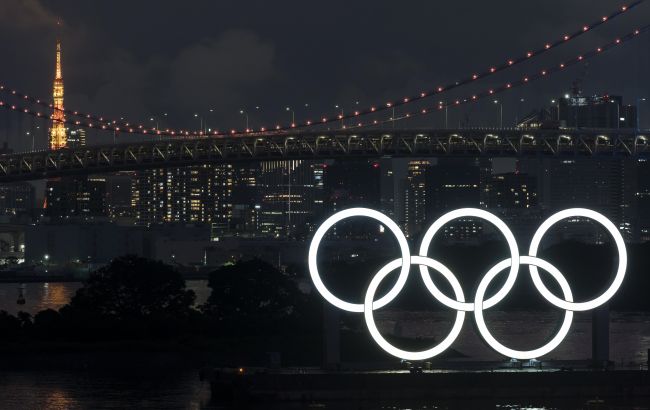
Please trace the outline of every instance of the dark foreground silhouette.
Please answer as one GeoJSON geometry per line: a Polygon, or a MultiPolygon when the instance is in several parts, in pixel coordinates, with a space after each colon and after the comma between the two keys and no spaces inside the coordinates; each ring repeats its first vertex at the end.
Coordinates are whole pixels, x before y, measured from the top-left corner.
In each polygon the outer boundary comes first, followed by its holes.
{"type": "MultiPolygon", "coordinates": [[[[281,357],[282,364],[318,365],[321,361],[323,300],[319,295],[298,286],[311,283],[305,266],[291,266],[282,271],[261,260],[242,261],[215,269],[208,282],[212,292],[205,305],[195,306],[195,294],[186,288],[182,276],[174,267],[135,256],[123,256],[91,274],[67,305],[58,311],[44,310],[33,316],[23,312],[14,316],[0,310],[0,354],[10,361],[28,358],[14,353],[46,354],[54,352],[69,354],[93,354],[97,352],[122,352],[124,357],[141,353],[198,354],[200,360],[227,365],[246,363],[265,364],[271,356],[281,357]]],[[[566,243],[546,250],[539,255],[557,266],[570,283],[576,300],[585,300],[596,295],[608,285],[617,260],[614,250],[607,246],[566,243]]],[[[472,294],[482,275],[495,263],[508,255],[502,243],[480,245],[439,247],[433,251],[459,278],[467,296],[472,294]]],[[[624,284],[609,305],[613,310],[650,310],[650,274],[650,243],[628,247],[629,266],[624,284]]],[[[386,261],[384,255],[353,263],[345,262],[324,263],[321,268],[328,288],[345,299],[361,300],[369,279],[386,261]]],[[[351,356],[360,361],[385,361],[387,356],[369,341],[362,317],[342,313],[341,318],[342,361],[351,356]]],[[[428,294],[415,267],[405,288],[391,304],[390,309],[419,310],[445,310],[428,294]]],[[[516,286],[498,309],[550,309],[532,285],[526,267],[522,266],[516,286]]],[[[447,285],[437,273],[430,272],[435,282],[451,295],[447,285]]],[[[422,345],[424,340],[398,340],[405,348],[422,345]]],[[[549,288],[557,293],[557,286],[546,275],[542,275],[549,288]]],[[[385,282],[384,292],[396,277],[396,270],[385,282]]],[[[497,279],[487,293],[494,292],[501,283],[497,279]]]]}

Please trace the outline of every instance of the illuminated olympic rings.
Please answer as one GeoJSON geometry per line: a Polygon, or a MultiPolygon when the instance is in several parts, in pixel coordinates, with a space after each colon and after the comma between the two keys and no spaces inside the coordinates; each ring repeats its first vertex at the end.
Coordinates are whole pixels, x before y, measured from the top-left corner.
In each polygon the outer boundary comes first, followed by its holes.
{"type": "Polygon", "coordinates": [[[614,224],[600,213],[588,209],[576,208],[559,211],[542,223],[534,235],[527,256],[520,256],[515,238],[506,224],[496,216],[484,210],[471,208],[460,209],[447,213],[434,222],[424,234],[418,256],[411,256],[407,240],[397,224],[387,216],[377,211],[365,208],[352,208],[337,213],[328,218],[317,230],[310,245],[308,257],[309,271],[316,290],[330,303],[340,309],[351,312],[363,313],[371,336],[380,347],[391,355],[408,360],[424,360],[442,353],[453,343],[460,333],[466,312],[474,312],[476,326],[485,342],[496,351],[508,357],[518,359],[528,359],[541,357],[556,348],[568,333],[573,319],[573,312],[591,310],[604,304],[616,293],[624,278],[627,265],[627,255],[623,238],[614,224]],[[370,282],[363,303],[357,304],[345,301],[332,294],[323,283],[317,265],[317,253],[322,239],[332,226],[343,219],[360,216],[374,219],[389,229],[396,236],[402,257],[390,262],[380,269],[370,282]],[[564,219],[577,217],[591,219],[602,225],[613,238],[619,255],[616,273],[611,284],[601,295],[585,302],[575,302],[568,282],[559,270],[548,262],[536,256],[542,238],[551,226],[564,219]],[[380,333],[374,321],[373,311],[387,305],[401,292],[408,278],[411,265],[418,265],[424,285],[434,298],[444,305],[457,311],[456,318],[449,334],[434,347],[421,351],[404,351],[390,344],[380,333]],[[443,225],[455,219],[468,217],[482,219],[494,225],[504,235],[511,255],[489,269],[479,282],[473,301],[466,301],[461,285],[455,275],[441,263],[427,256],[428,249],[435,235],[443,225]],[[493,337],[487,327],[482,311],[493,307],[505,298],[515,284],[521,263],[527,265],[534,285],[540,293],[549,303],[566,311],[561,325],[555,336],[543,346],[529,351],[521,351],[508,348],[493,337]],[[396,284],[383,296],[375,301],[377,289],[386,276],[398,268],[400,269],[396,284]],[[438,272],[450,283],[455,298],[449,297],[439,290],[429,272],[429,268],[438,272]],[[555,296],[541,280],[538,268],[548,272],[559,285],[564,298],[555,296]],[[508,268],[508,275],[502,287],[492,296],[486,299],[486,290],[495,277],[508,268]]]}

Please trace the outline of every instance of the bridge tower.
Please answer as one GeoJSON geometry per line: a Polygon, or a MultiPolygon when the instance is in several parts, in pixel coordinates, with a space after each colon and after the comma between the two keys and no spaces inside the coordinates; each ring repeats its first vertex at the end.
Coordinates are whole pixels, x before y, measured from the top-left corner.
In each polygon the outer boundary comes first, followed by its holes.
{"type": "Polygon", "coordinates": [[[53,85],[53,105],[52,124],[50,130],[50,137],[49,141],[50,149],[57,149],[67,147],[67,137],[65,125],[64,104],[64,88],[61,64],[61,45],[60,41],[57,41],[56,50],[56,64],[55,77],[53,85]]]}

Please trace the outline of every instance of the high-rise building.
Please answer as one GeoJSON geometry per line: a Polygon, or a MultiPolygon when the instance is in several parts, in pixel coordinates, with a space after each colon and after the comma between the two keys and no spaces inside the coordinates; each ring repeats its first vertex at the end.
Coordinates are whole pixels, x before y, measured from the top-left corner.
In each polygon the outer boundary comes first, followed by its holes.
{"type": "Polygon", "coordinates": [[[254,236],[260,234],[261,186],[261,164],[257,162],[239,164],[233,168],[233,177],[232,200],[232,214],[230,226],[230,232],[238,236],[254,236]]]}
{"type": "Polygon", "coordinates": [[[82,128],[75,129],[69,130],[67,140],[67,146],[71,148],[78,148],[86,146],[86,130],[82,128]]]}
{"type": "Polygon", "coordinates": [[[46,205],[45,214],[53,219],[62,219],[75,218],[92,219],[104,217],[108,216],[106,204],[106,181],[105,177],[99,176],[94,176],[82,177],[70,177],[48,180],[46,186],[46,205]]]}
{"type": "Polygon", "coordinates": [[[64,102],[64,88],[61,63],[62,52],[61,49],[61,43],[57,40],[56,51],[56,62],[55,77],[53,85],[53,105],[52,122],[50,130],[50,136],[49,143],[50,149],[57,149],[67,147],[67,138],[65,125],[64,102]]]}
{"type": "Polygon", "coordinates": [[[324,164],[320,162],[299,160],[285,160],[281,161],[267,161],[261,163],[261,186],[259,222],[261,234],[279,237],[303,237],[315,229],[324,204],[323,191],[324,164]]]}
{"type": "Polygon", "coordinates": [[[9,216],[30,215],[34,209],[35,201],[35,189],[31,184],[24,182],[19,182],[17,183],[10,183],[0,184],[0,215],[9,216]]]}
{"type": "Polygon", "coordinates": [[[397,214],[396,193],[396,180],[394,166],[394,162],[392,158],[383,158],[379,160],[380,178],[379,184],[380,188],[380,208],[383,213],[393,218],[395,218],[397,214]]]}
{"type": "Polygon", "coordinates": [[[404,225],[405,233],[407,237],[413,236],[422,230],[427,219],[427,195],[426,172],[431,166],[431,161],[424,159],[413,160],[408,162],[404,194],[404,225]]]}
{"type": "Polygon", "coordinates": [[[106,201],[108,217],[112,220],[123,220],[136,217],[132,205],[132,182],[135,171],[124,171],[106,177],[106,201]]]}
{"type": "MultiPolygon", "coordinates": [[[[633,240],[632,222],[635,211],[635,185],[634,160],[630,159],[608,158],[589,159],[577,158],[568,158],[562,159],[554,158],[548,160],[546,164],[547,192],[543,203],[552,211],[557,211],[568,208],[579,207],[589,208],[601,213],[611,220],[619,229],[625,240],[633,240]]],[[[569,221],[560,227],[559,233],[567,237],[588,242],[599,242],[606,239],[606,232],[596,227],[591,227],[589,223],[569,223],[578,221],[569,221]]]]}
{"type": "Polygon", "coordinates": [[[637,175],[636,177],[637,183],[635,195],[636,199],[636,216],[634,223],[636,227],[637,239],[642,242],[650,241],[650,161],[646,158],[636,158],[637,175]]]}
{"type": "Polygon", "coordinates": [[[524,243],[530,239],[540,224],[543,214],[538,202],[537,178],[530,174],[515,172],[492,175],[482,189],[488,211],[496,214],[506,223],[517,239],[524,243]]]}
{"type": "Polygon", "coordinates": [[[135,211],[136,224],[148,226],[164,222],[181,223],[210,224],[216,232],[228,231],[232,210],[231,196],[232,192],[232,165],[228,164],[223,165],[205,164],[205,165],[176,168],[143,170],[136,172],[132,180],[132,205],[135,211]]]}
{"type": "MultiPolygon", "coordinates": [[[[483,189],[491,175],[491,163],[489,159],[481,158],[439,158],[436,165],[429,168],[426,173],[425,180],[427,195],[426,217],[428,221],[432,221],[445,213],[455,209],[467,207],[478,208],[485,208],[486,199],[483,189]]],[[[464,218],[452,221],[443,227],[441,235],[445,240],[456,241],[473,241],[478,239],[483,232],[483,221],[472,218],[464,218]]]]}
{"type": "Polygon", "coordinates": [[[598,95],[590,96],[584,96],[577,90],[573,95],[567,94],[558,100],[558,106],[553,108],[557,111],[559,125],[569,127],[592,128],[636,128],[636,107],[631,105],[624,105],[621,96],[598,95]]]}
{"type": "Polygon", "coordinates": [[[324,169],[324,181],[327,210],[329,214],[347,208],[362,206],[377,209],[380,205],[380,181],[382,169],[379,162],[374,160],[357,159],[351,160],[347,159],[328,162],[324,169]]]}
{"type": "Polygon", "coordinates": [[[536,178],[527,174],[523,174],[518,172],[491,175],[483,189],[487,200],[486,204],[487,208],[492,210],[503,209],[522,209],[531,208],[537,206],[537,189],[536,178]]]}

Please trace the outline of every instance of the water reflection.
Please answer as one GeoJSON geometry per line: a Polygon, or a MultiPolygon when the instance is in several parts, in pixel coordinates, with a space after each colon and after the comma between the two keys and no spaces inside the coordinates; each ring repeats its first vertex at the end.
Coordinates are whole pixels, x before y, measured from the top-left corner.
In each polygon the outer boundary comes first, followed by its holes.
{"type": "MultiPolygon", "coordinates": [[[[52,309],[57,310],[69,302],[76,292],[82,285],[80,282],[46,282],[44,283],[0,283],[0,310],[4,310],[14,315],[21,311],[29,313],[33,315],[45,309],[52,309]],[[17,304],[21,292],[24,298],[24,304],[17,304]]],[[[210,290],[207,286],[207,280],[190,280],[186,282],[187,288],[193,290],[197,296],[197,305],[205,302],[209,296],[210,290]]]]}
{"type": "Polygon", "coordinates": [[[210,404],[210,393],[208,384],[199,382],[197,371],[147,372],[129,370],[124,372],[79,372],[45,371],[0,372],[0,408],[33,410],[50,409],[58,410],[79,409],[123,409],[127,408],[150,409],[180,409],[195,410],[213,408],[210,404]]]}

